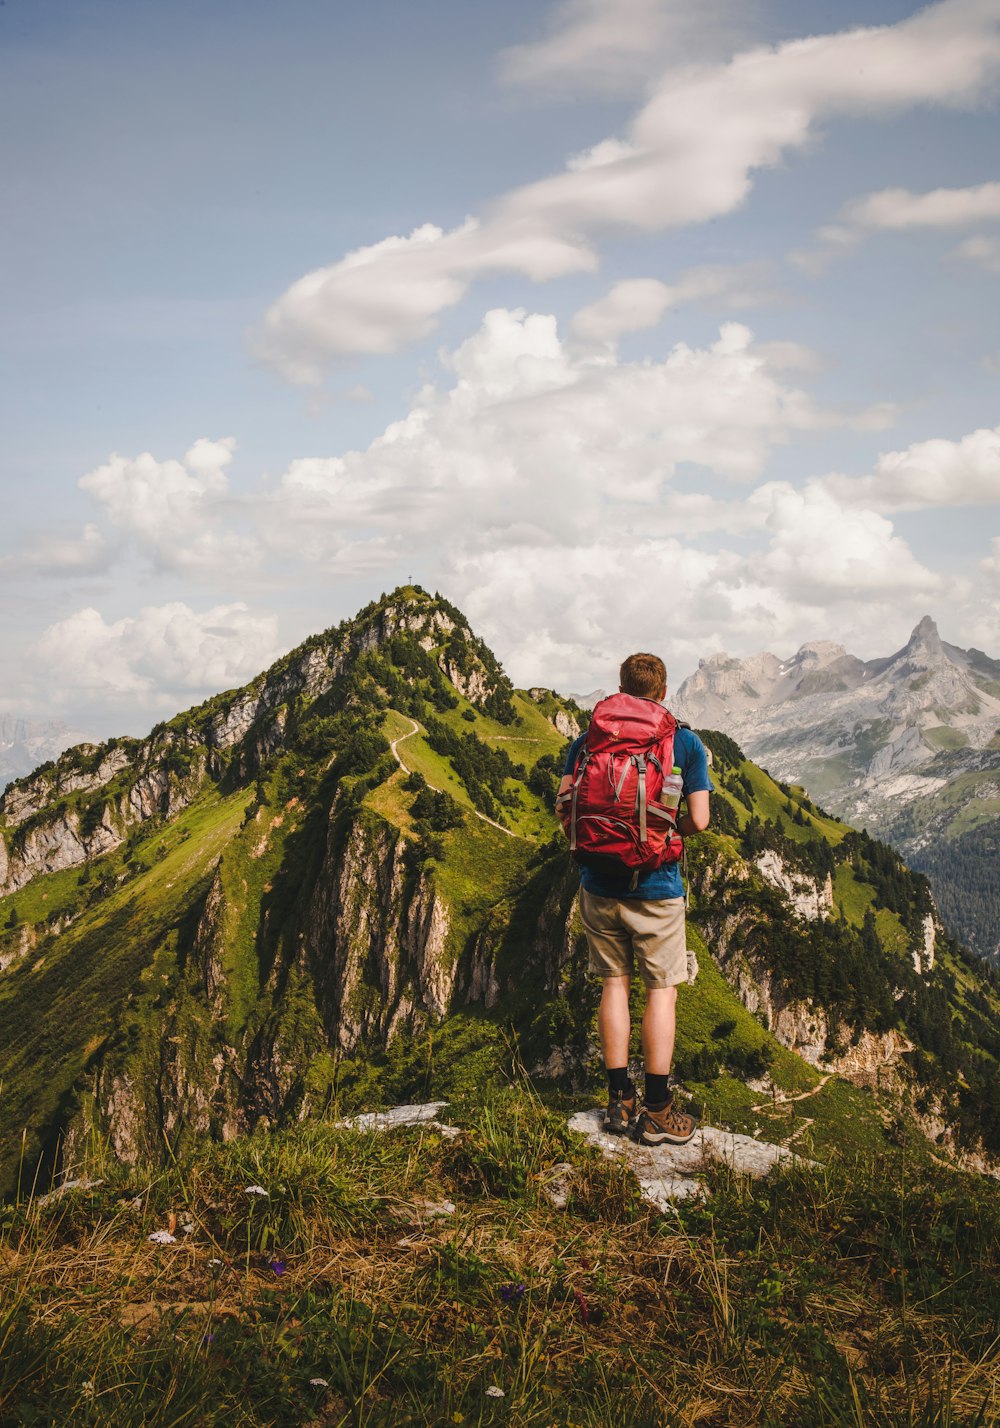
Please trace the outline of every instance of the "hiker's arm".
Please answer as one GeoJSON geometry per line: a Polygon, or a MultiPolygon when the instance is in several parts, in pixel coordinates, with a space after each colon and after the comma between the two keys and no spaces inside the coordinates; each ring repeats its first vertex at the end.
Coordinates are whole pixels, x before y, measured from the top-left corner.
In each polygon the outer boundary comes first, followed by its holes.
{"type": "Polygon", "coordinates": [[[709,792],[700,790],[690,792],[686,795],[687,811],[679,817],[677,825],[679,831],[684,837],[704,829],[708,826],[710,819],[709,792]]]}

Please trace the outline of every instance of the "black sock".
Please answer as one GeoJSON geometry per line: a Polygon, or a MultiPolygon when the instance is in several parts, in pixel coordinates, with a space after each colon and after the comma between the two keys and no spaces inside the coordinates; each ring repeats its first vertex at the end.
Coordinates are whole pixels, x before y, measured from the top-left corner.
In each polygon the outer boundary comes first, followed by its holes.
{"type": "Polygon", "coordinates": [[[634,1087],[629,1077],[627,1066],[619,1068],[608,1068],[607,1073],[610,1094],[622,1093],[628,1099],[634,1091],[634,1087]]]}
{"type": "Polygon", "coordinates": [[[662,1109],[670,1099],[669,1082],[669,1074],[656,1074],[647,1072],[645,1076],[645,1097],[646,1105],[651,1109],[662,1109]]]}

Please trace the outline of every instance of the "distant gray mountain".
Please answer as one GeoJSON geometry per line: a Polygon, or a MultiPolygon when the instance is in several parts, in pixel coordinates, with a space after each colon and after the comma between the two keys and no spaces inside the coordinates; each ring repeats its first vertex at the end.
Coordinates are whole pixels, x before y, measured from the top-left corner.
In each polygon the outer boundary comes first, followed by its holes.
{"type": "Polygon", "coordinates": [[[32,771],[39,765],[55,758],[67,748],[84,740],[85,736],[60,721],[33,722],[8,714],[0,714],[0,792],[12,781],[32,771]]]}
{"type": "Polygon", "coordinates": [[[904,648],[885,658],[863,661],[831,642],[808,643],[787,661],[767,652],[740,660],[721,653],[709,657],[681,687],[672,707],[696,727],[718,728],[734,737],[751,757],[783,781],[805,785],[813,799],[856,826],[862,826],[900,848],[912,865],[929,872],[942,913],[961,937],[983,955],[1000,959],[1000,884],[991,850],[1000,836],[1000,661],[976,649],[965,650],[942,641],[929,615],[919,622],[904,648]]]}
{"type": "Polygon", "coordinates": [[[594,708],[597,702],[606,697],[608,692],[602,689],[597,689],[586,695],[567,694],[565,697],[573,702],[581,709],[590,710],[594,708]]]}

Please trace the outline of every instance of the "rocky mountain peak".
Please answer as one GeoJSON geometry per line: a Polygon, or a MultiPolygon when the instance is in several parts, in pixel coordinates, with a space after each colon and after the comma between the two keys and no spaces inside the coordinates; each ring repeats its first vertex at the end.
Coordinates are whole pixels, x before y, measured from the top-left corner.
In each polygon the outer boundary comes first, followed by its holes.
{"type": "Polygon", "coordinates": [[[801,646],[794,659],[795,663],[803,665],[807,664],[814,667],[822,667],[846,656],[847,652],[843,645],[830,641],[821,640],[806,643],[801,646]]]}
{"type": "Polygon", "coordinates": [[[924,616],[912,632],[902,653],[912,660],[917,658],[924,662],[940,662],[948,658],[943,646],[935,621],[929,616],[924,616]]]}

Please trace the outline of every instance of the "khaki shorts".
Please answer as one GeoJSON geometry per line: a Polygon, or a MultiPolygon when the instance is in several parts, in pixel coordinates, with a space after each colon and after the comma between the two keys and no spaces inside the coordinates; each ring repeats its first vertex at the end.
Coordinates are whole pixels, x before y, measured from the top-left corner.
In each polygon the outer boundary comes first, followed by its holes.
{"type": "Polygon", "coordinates": [[[603,978],[633,975],[633,961],[648,989],[679,985],[687,982],[687,961],[684,899],[624,900],[596,896],[581,888],[579,902],[581,919],[587,936],[590,972],[603,978]]]}

